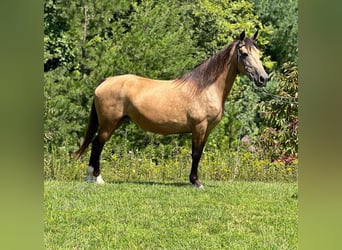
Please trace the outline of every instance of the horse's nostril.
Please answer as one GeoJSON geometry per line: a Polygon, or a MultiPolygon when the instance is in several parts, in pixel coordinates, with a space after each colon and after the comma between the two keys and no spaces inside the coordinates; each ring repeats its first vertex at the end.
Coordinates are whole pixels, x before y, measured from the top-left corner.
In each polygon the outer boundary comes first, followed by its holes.
{"type": "Polygon", "coordinates": [[[260,83],[264,83],[267,82],[268,78],[268,76],[263,77],[265,76],[259,76],[259,81],[260,83]]]}

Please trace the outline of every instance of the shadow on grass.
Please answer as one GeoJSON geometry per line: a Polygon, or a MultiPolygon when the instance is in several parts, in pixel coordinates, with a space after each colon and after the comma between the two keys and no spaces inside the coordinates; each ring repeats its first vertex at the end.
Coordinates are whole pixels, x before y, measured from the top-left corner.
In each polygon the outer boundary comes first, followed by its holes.
{"type": "MultiPolygon", "coordinates": [[[[160,186],[167,186],[184,187],[191,187],[195,188],[195,186],[193,184],[185,182],[169,182],[151,181],[112,181],[106,183],[113,184],[134,184],[141,185],[160,186]]],[[[211,185],[204,183],[202,183],[204,187],[216,187],[216,185],[211,185]]]]}

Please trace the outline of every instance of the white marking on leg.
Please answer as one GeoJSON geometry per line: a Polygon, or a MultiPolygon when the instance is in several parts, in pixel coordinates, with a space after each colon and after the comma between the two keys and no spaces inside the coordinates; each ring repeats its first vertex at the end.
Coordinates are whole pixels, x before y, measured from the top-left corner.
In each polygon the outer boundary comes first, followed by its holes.
{"type": "Polygon", "coordinates": [[[93,174],[94,172],[94,168],[92,166],[88,166],[87,171],[87,176],[85,180],[87,182],[94,182],[95,180],[95,178],[93,174]]]}
{"type": "Polygon", "coordinates": [[[100,175],[96,177],[95,176],[95,180],[97,184],[105,184],[105,181],[103,180],[101,175],[100,175]]]}
{"type": "Polygon", "coordinates": [[[87,176],[85,180],[87,182],[96,182],[98,184],[105,184],[105,182],[102,177],[101,175],[100,175],[96,177],[94,175],[94,168],[92,166],[88,166],[87,171],[87,176]]]}

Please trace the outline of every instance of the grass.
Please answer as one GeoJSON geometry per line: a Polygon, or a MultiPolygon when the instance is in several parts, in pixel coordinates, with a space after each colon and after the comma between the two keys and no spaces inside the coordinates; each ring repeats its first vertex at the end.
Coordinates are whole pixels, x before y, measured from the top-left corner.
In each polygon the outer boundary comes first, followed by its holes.
{"type": "Polygon", "coordinates": [[[223,182],[213,181],[205,181],[205,190],[199,190],[186,183],[168,182],[112,182],[102,186],[80,182],[62,181],[46,181],[44,194],[45,206],[45,235],[44,240],[46,249],[201,249],[298,249],[297,183],[287,183],[240,182],[236,181],[223,182]]]}

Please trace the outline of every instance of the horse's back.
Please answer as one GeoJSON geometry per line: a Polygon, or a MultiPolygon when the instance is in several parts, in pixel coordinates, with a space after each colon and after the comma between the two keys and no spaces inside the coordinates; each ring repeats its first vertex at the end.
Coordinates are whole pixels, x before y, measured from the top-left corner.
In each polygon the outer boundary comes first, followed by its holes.
{"type": "Polygon", "coordinates": [[[151,79],[131,74],[124,75],[120,75],[106,78],[95,90],[95,95],[99,95],[110,92],[124,91],[128,94],[131,92],[136,92],[140,91],[144,89],[152,89],[157,88],[164,87],[168,84],[172,83],[172,81],[168,81],[151,79]]]}

